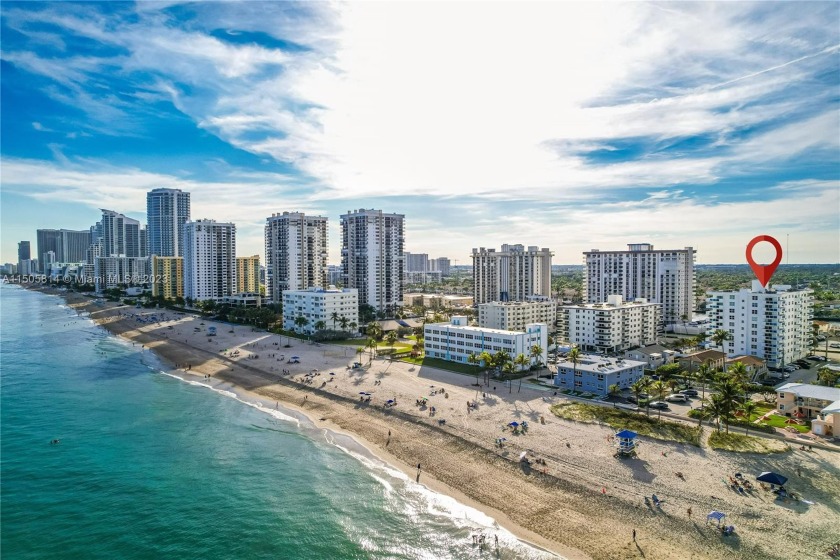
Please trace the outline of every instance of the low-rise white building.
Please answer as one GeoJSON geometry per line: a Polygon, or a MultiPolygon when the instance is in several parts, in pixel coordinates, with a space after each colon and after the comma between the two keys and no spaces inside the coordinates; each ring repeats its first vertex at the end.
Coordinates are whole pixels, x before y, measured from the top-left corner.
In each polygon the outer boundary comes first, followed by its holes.
{"type": "Polygon", "coordinates": [[[540,300],[504,302],[492,302],[478,305],[478,322],[481,327],[504,330],[519,331],[525,330],[525,325],[533,323],[545,323],[550,328],[556,323],[557,315],[557,302],[550,299],[544,298],[540,300]]]}
{"type": "Polygon", "coordinates": [[[629,388],[632,384],[643,376],[646,363],[639,361],[588,355],[581,355],[576,364],[569,360],[564,360],[558,363],[554,384],[560,388],[603,395],[608,394],[609,386],[615,384],[621,389],[629,388]]]}
{"type": "Polygon", "coordinates": [[[407,293],[403,295],[403,305],[407,307],[414,306],[422,306],[433,309],[449,308],[454,307],[469,307],[473,305],[473,296],[414,293],[407,293]]]}
{"type": "Polygon", "coordinates": [[[631,302],[624,302],[621,295],[609,295],[606,303],[586,304],[561,307],[558,311],[558,328],[559,338],[584,350],[603,352],[617,352],[636,346],[644,346],[655,343],[662,331],[661,304],[648,302],[642,298],[631,302]]]}
{"type": "Polygon", "coordinates": [[[756,279],[750,288],[737,291],[713,291],[707,293],[707,310],[710,318],[709,335],[719,329],[729,332],[730,338],[722,349],[729,357],[738,354],[758,357],[766,361],[769,366],[778,367],[804,357],[809,353],[813,313],[813,291],[809,289],[795,290],[789,285],[774,285],[770,288],[764,288],[756,279]]]}
{"type": "Polygon", "coordinates": [[[532,364],[536,364],[538,359],[543,364],[547,363],[547,350],[548,326],[543,323],[532,323],[525,326],[524,332],[469,326],[467,316],[453,316],[450,323],[442,323],[426,324],[424,328],[425,343],[424,347],[426,356],[455,362],[468,363],[468,357],[473,354],[478,355],[487,350],[491,355],[503,350],[513,359],[520,354],[527,356],[532,364]],[[539,357],[532,357],[531,353],[533,346],[539,346],[541,350],[539,357]]]}
{"type": "Polygon", "coordinates": [[[97,292],[118,287],[122,285],[142,284],[149,283],[149,276],[147,272],[148,258],[142,257],[109,256],[111,257],[96,257],[94,264],[94,279],[97,292]]]}
{"type": "Polygon", "coordinates": [[[328,329],[340,329],[341,319],[346,319],[347,324],[354,323],[358,324],[359,319],[358,312],[359,307],[358,290],[354,288],[338,288],[331,285],[326,289],[319,287],[312,287],[307,290],[286,290],[282,292],[283,310],[283,329],[297,332],[311,334],[316,331],[315,325],[322,321],[328,329]],[[307,320],[302,326],[296,323],[300,316],[307,320]],[[332,317],[336,313],[336,320],[332,317]]]}

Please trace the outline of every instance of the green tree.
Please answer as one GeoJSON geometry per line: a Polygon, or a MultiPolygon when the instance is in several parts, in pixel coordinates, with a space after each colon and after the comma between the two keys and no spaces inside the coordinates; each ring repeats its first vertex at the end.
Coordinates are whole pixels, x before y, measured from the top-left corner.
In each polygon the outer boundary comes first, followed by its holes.
{"type": "Polygon", "coordinates": [[[397,333],[394,331],[389,331],[384,337],[384,339],[389,346],[393,346],[397,341],[398,337],[397,333]]]}
{"type": "Polygon", "coordinates": [[[723,359],[724,367],[724,371],[726,368],[726,347],[723,343],[732,339],[731,334],[727,331],[723,329],[717,329],[710,337],[716,346],[720,346],[721,351],[724,355],[724,361],[723,359]]]}
{"type": "Polygon", "coordinates": [[[617,402],[616,398],[620,391],[620,387],[616,384],[611,384],[608,388],[608,393],[613,401],[614,407],[617,408],[617,402]]]}
{"type": "Polygon", "coordinates": [[[370,337],[377,341],[382,340],[383,334],[383,330],[380,324],[376,321],[372,321],[367,323],[365,327],[365,333],[370,337]]]}
{"type": "MultiPolygon", "coordinates": [[[[666,383],[661,380],[657,380],[651,387],[651,390],[657,398],[657,400],[662,401],[668,393],[668,387],[666,383]]],[[[658,421],[661,421],[662,408],[658,408],[658,421]]]]}
{"type": "Polygon", "coordinates": [[[750,374],[746,366],[741,361],[737,361],[730,364],[728,371],[729,376],[740,385],[745,386],[750,382],[750,374]]]}
{"type": "Polygon", "coordinates": [[[302,315],[298,315],[294,320],[294,323],[297,328],[296,331],[299,332],[308,325],[309,321],[310,320],[302,315]]]}
{"type": "MultiPolygon", "coordinates": [[[[631,390],[636,398],[636,402],[639,403],[641,394],[646,394],[652,382],[652,380],[648,377],[643,377],[634,382],[631,386],[631,390]]],[[[649,407],[646,407],[648,417],[649,415],[649,407]]]]}
{"type": "Polygon", "coordinates": [[[320,320],[315,322],[314,326],[315,330],[320,331],[325,329],[326,327],[326,323],[322,320],[320,320]]]}
{"type": "Polygon", "coordinates": [[[744,415],[746,422],[746,435],[750,434],[749,433],[749,427],[751,423],[751,417],[757,407],[757,403],[752,400],[747,400],[741,405],[740,410],[744,415]]]}
{"type": "Polygon", "coordinates": [[[524,353],[520,353],[514,358],[513,363],[518,366],[520,371],[524,370],[529,362],[528,358],[524,353]]]}
{"type": "Polygon", "coordinates": [[[366,346],[370,349],[370,354],[369,363],[372,363],[372,359],[374,358],[374,353],[377,349],[378,345],[377,341],[373,338],[372,337],[367,340],[366,346]]]}
{"type": "Polygon", "coordinates": [[[543,350],[541,346],[537,345],[533,345],[530,349],[530,354],[531,358],[536,359],[536,364],[539,368],[543,366],[541,359],[543,350]]]}
{"type": "Polygon", "coordinates": [[[342,331],[346,331],[348,327],[349,323],[349,321],[346,316],[341,316],[338,320],[338,322],[341,327],[342,331]]]}
{"type": "Polygon", "coordinates": [[[822,366],[818,371],[818,376],[817,378],[820,384],[827,386],[832,387],[837,383],[838,378],[840,378],[840,374],[836,371],[830,369],[826,366],[822,366]]]}
{"type": "Polygon", "coordinates": [[[566,358],[573,363],[573,386],[574,384],[574,378],[576,378],[577,366],[580,361],[581,357],[581,353],[578,347],[574,345],[571,349],[566,358]]]}
{"type": "Polygon", "coordinates": [[[334,329],[335,331],[337,323],[340,321],[340,317],[339,312],[335,311],[331,313],[330,317],[333,323],[333,331],[334,329]]]}
{"type": "Polygon", "coordinates": [[[719,400],[723,414],[719,416],[724,422],[726,426],[726,433],[729,433],[729,423],[732,413],[738,405],[742,392],[741,387],[737,382],[732,379],[724,377],[716,385],[717,393],[715,396],[719,400]]]}

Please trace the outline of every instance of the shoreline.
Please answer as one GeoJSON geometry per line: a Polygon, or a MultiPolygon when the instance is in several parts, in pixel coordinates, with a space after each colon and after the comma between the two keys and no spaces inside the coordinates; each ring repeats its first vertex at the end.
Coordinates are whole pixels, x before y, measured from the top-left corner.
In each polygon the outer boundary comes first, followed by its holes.
{"type": "MultiPolygon", "coordinates": [[[[423,471],[420,485],[431,491],[448,497],[485,515],[511,534],[519,541],[527,546],[565,560],[590,560],[590,556],[575,548],[566,546],[546,539],[540,535],[516,524],[502,511],[478,502],[457,489],[437,479],[430,473],[423,471]]],[[[411,480],[416,472],[415,468],[355,432],[349,431],[325,418],[317,419],[305,409],[289,400],[279,400],[280,405],[285,409],[280,413],[291,412],[299,416],[296,420],[308,423],[312,429],[322,432],[324,436],[331,434],[339,435],[350,439],[362,453],[386,466],[399,471],[411,480]]],[[[144,345],[139,351],[148,350],[155,356],[166,374],[185,382],[204,382],[210,389],[232,391],[241,399],[245,397],[265,405],[271,401],[267,396],[247,389],[223,378],[212,385],[198,373],[176,367],[176,363],[159,348],[151,348],[144,345]]],[[[79,302],[71,302],[66,292],[40,288],[33,290],[48,295],[54,295],[63,299],[68,307],[81,316],[79,302]]],[[[85,309],[88,318],[111,335],[126,342],[136,342],[130,338],[124,336],[125,332],[109,327],[109,323],[101,323],[89,315],[90,310],[85,309]]],[[[262,405],[262,410],[267,413],[274,409],[262,405]]],[[[87,307],[86,303],[82,294],[82,307],[87,307]]]]}
{"type": "Polygon", "coordinates": [[[195,324],[212,321],[187,315],[167,326],[138,324],[129,316],[173,314],[168,311],[137,310],[115,304],[97,305],[84,295],[38,286],[33,290],[60,296],[70,307],[124,340],[143,345],[166,364],[193,363],[194,372],[176,371],[177,376],[188,375],[200,382],[202,372],[223,383],[219,387],[260,402],[273,400],[309,420],[315,428],[350,438],[378,460],[414,480],[415,464],[423,462],[421,485],[484,513],[522,542],[572,560],[580,558],[717,558],[734,553],[743,558],[789,558],[793,553],[822,554],[840,517],[836,493],[840,463],[835,457],[789,453],[784,458],[725,453],[645,439],[640,462],[617,462],[602,441],[611,431],[600,426],[559,420],[546,411],[551,402],[563,402],[534,390],[488,393],[472,417],[454,404],[466,398],[477,399],[482,390],[466,383],[472,379],[435,369],[372,360],[364,371],[340,373],[320,387],[304,384],[301,376],[315,366],[338,371],[356,355],[346,356],[353,346],[311,346],[293,338],[294,353],[299,353],[303,363],[288,378],[274,372],[276,365],[264,352],[284,350],[280,336],[238,325],[211,341],[195,324]],[[776,462],[780,473],[802,464],[812,480],[798,480],[804,496],[819,503],[807,509],[782,508],[758,494],[749,504],[726,489],[715,472],[749,472],[776,462]],[[428,389],[430,380],[453,395],[451,401],[431,397],[449,422],[443,427],[404,404],[428,389]],[[527,436],[509,440],[504,453],[490,446],[501,422],[523,412],[534,425],[527,436]],[[738,528],[738,541],[721,539],[713,526],[704,526],[701,519],[710,508],[726,511],[738,528]],[[401,406],[391,410],[355,401],[358,390],[372,384],[375,377],[389,389],[375,388],[377,401],[399,392],[401,406]],[[523,468],[516,460],[521,447],[549,459],[549,474],[523,468]],[[667,500],[668,507],[652,511],[640,502],[652,490],[667,500]],[[701,524],[685,518],[685,506],[693,506],[701,524]],[[218,355],[222,347],[241,349],[243,356],[218,355]],[[672,468],[686,471],[686,479],[676,483],[672,468]],[[639,540],[634,543],[630,537],[631,530],[639,529],[639,540]],[[542,413],[549,420],[542,426],[536,421],[542,413]]]}

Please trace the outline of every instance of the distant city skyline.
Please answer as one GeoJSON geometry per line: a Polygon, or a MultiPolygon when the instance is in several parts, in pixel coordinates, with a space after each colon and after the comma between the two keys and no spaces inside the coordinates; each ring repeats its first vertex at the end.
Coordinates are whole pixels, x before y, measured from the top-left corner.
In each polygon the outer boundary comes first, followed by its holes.
{"type": "Polygon", "coordinates": [[[106,207],[146,224],[146,192],[160,187],[191,192],[191,218],[235,223],[239,256],[259,255],[265,263],[264,225],[272,213],[295,212],[328,217],[329,264],[340,263],[340,215],[364,207],[405,215],[405,250],[470,265],[472,249],[512,243],[550,248],[554,264],[582,264],[585,250],[624,250],[629,243],[651,243],[659,249],[696,248],[698,264],[744,263],[744,247],[755,235],[768,234],[781,240],[787,264],[840,263],[840,35],[837,2],[715,3],[258,3],[178,3],[53,3],[3,2],[0,175],[0,261],[17,263],[18,241],[36,242],[36,229],[87,230],[106,207]]]}

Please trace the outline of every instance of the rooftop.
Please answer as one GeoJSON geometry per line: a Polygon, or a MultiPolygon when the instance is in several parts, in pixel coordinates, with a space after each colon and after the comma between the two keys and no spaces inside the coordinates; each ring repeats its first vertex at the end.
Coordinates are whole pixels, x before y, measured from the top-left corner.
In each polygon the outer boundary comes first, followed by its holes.
{"type": "Polygon", "coordinates": [[[789,392],[799,397],[812,398],[829,401],[836,401],[840,400],[840,389],[831,387],[799,383],[788,383],[780,387],[775,390],[780,393],[785,392],[789,392]]]}
{"type": "Polygon", "coordinates": [[[648,355],[658,354],[662,354],[664,352],[674,352],[667,348],[657,344],[653,344],[644,347],[635,349],[629,351],[648,355]]]}
{"type": "Polygon", "coordinates": [[[571,360],[565,359],[558,362],[558,368],[577,369],[577,371],[596,373],[611,373],[628,370],[633,368],[646,366],[645,362],[638,361],[619,358],[608,358],[603,356],[589,355],[581,355],[578,360],[576,367],[571,360]]]}
{"type": "Polygon", "coordinates": [[[723,359],[726,355],[722,352],[714,350],[704,350],[681,358],[689,361],[702,363],[708,360],[716,360],[723,359]]]}

